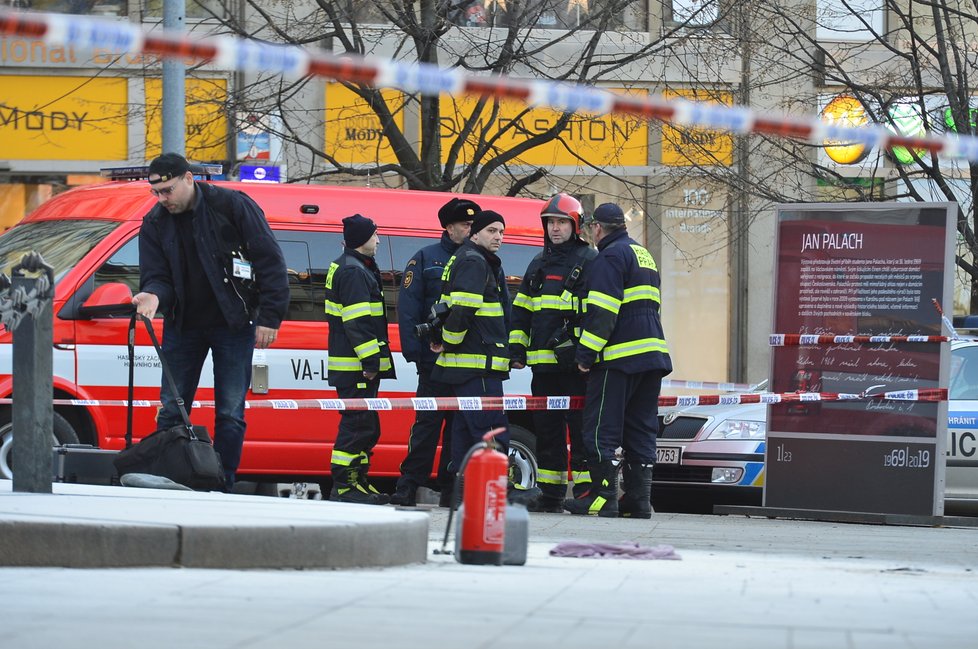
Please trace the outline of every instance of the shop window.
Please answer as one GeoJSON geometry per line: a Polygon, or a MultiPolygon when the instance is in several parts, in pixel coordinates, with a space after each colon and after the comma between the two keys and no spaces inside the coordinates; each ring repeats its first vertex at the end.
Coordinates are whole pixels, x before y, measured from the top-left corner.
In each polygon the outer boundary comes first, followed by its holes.
{"type": "Polygon", "coordinates": [[[816,11],[816,36],[818,40],[832,40],[865,42],[882,38],[885,19],[885,0],[817,0],[816,11]]]}
{"type": "Polygon", "coordinates": [[[719,0],[671,0],[669,4],[671,8],[671,21],[676,24],[696,28],[709,27],[715,24],[719,17],[720,4],[719,0]]]}
{"type": "Polygon", "coordinates": [[[605,23],[605,29],[617,31],[643,31],[646,27],[646,3],[640,0],[625,2],[621,0],[530,0],[526,2],[514,3],[509,0],[467,0],[458,4],[449,16],[450,22],[465,27],[506,27],[512,24],[540,29],[553,29],[560,30],[581,29],[588,30],[596,28],[598,20],[604,20],[600,13],[609,7],[613,13],[611,20],[605,23]]]}
{"type": "Polygon", "coordinates": [[[0,0],[0,6],[4,6],[22,9],[30,9],[38,11],[68,14],[107,16],[122,16],[127,14],[127,0],[0,0]]]}

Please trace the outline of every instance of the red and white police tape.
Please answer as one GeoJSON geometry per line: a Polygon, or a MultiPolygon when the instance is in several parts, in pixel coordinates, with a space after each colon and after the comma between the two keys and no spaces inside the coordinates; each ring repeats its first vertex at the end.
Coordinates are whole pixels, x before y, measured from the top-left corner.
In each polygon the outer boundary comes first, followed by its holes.
{"type": "Polygon", "coordinates": [[[769,334],[769,346],[809,346],[853,343],[854,344],[893,343],[941,343],[962,339],[957,337],[941,336],[913,335],[862,335],[802,334],[769,334]]]}
{"type": "MultiPolygon", "coordinates": [[[[284,410],[318,409],[327,411],[396,410],[454,411],[467,410],[574,410],[583,408],[585,398],[565,396],[533,397],[529,396],[506,396],[502,397],[471,397],[343,399],[275,399],[246,401],[246,408],[284,410]]],[[[752,404],[774,404],[786,402],[821,402],[882,400],[932,402],[947,401],[948,390],[944,388],[931,388],[893,391],[869,394],[804,392],[784,393],[752,393],[675,396],[659,396],[658,407],[752,404]]],[[[110,406],[127,407],[127,400],[100,400],[54,399],[52,405],[63,406],[106,407],[110,406]]],[[[159,407],[160,401],[134,400],[133,407],[159,407]]],[[[193,408],[214,408],[214,401],[193,401],[193,408]]],[[[5,405],[14,403],[12,398],[2,398],[0,404],[5,405]]]]}
{"type": "Polygon", "coordinates": [[[978,137],[950,134],[914,137],[892,133],[880,125],[857,127],[810,118],[758,113],[748,108],[666,98],[658,95],[626,96],[591,86],[470,73],[459,68],[443,69],[431,64],[407,64],[256,41],[229,36],[191,37],[178,32],[158,31],[124,20],[114,20],[75,15],[23,12],[0,8],[0,35],[21,36],[81,50],[98,50],[110,54],[149,54],[199,63],[212,63],[221,69],[281,74],[297,78],[310,75],[381,87],[394,87],[409,93],[465,95],[513,99],[534,106],[544,106],[559,111],[628,114],[700,129],[795,138],[821,144],[826,141],[859,143],[868,149],[902,147],[978,162],[978,137]]]}

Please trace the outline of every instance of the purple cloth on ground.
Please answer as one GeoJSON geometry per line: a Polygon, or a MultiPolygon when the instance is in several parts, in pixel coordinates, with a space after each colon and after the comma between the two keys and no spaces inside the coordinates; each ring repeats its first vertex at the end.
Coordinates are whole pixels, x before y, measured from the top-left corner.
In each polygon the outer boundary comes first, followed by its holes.
{"type": "Polygon", "coordinates": [[[558,557],[609,558],[653,560],[659,559],[668,560],[680,560],[681,556],[676,553],[673,546],[662,544],[654,547],[642,546],[633,542],[627,542],[619,544],[606,543],[562,542],[550,550],[549,555],[558,557]]]}

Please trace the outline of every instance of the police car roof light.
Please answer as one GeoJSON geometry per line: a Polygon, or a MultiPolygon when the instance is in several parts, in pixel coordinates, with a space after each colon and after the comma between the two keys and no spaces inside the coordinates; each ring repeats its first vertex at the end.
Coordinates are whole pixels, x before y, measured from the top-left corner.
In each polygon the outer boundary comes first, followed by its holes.
{"type": "MultiPolygon", "coordinates": [[[[108,178],[112,180],[144,180],[148,178],[149,168],[148,164],[139,166],[132,166],[105,168],[100,169],[100,175],[108,178]]],[[[190,163],[190,169],[195,176],[203,176],[210,180],[212,176],[223,174],[223,165],[219,164],[206,164],[190,163]]]]}

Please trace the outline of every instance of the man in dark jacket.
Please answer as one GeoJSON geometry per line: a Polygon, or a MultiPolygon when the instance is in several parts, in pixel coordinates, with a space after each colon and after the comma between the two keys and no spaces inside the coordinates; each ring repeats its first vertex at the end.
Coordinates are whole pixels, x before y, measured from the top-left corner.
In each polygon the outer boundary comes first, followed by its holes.
{"type": "MultiPolygon", "coordinates": [[[[440,300],[442,289],[442,274],[447,263],[458,248],[468,237],[472,221],[480,207],[471,200],[452,198],[438,212],[439,223],[445,229],[439,242],[421,249],[409,260],[402,277],[402,283],[398,298],[398,318],[402,352],[406,361],[416,363],[418,378],[417,398],[452,397],[453,393],[450,385],[432,380],[431,375],[437,356],[430,348],[429,339],[415,336],[416,326],[427,322],[433,304],[440,300]]],[[[451,455],[452,411],[436,410],[418,410],[411,430],[407,455],[400,466],[401,475],[391,499],[391,505],[416,506],[416,493],[419,486],[426,484],[431,474],[438,441],[442,438],[442,447],[438,470],[438,483],[442,491],[441,503],[446,507],[450,501],[451,478],[447,468],[451,455]]]]}
{"type": "Polygon", "coordinates": [[[624,215],[618,204],[606,203],[597,207],[588,225],[599,254],[590,266],[586,309],[576,359],[580,371],[588,374],[583,427],[583,439],[588,452],[592,487],[587,497],[565,501],[565,508],[573,514],[651,518],[650,497],[658,427],[657,404],[663,377],[672,371],[672,366],[659,315],[660,306],[659,275],[652,254],[628,236],[624,215]],[[618,500],[616,451],[620,446],[624,454],[623,479],[624,496],[618,500]]]}
{"type": "MultiPolygon", "coordinates": [[[[480,211],[474,218],[469,235],[446,266],[443,275],[443,300],[452,308],[441,332],[442,342],[432,342],[432,348],[438,355],[432,374],[433,380],[452,385],[456,397],[503,397],[502,383],[509,375],[510,358],[508,345],[509,295],[500,259],[496,254],[502,243],[505,222],[501,215],[493,211],[480,211]]],[[[452,432],[451,471],[457,472],[466,453],[486,432],[498,427],[508,428],[508,421],[503,410],[460,410],[455,415],[452,432]]],[[[508,447],[509,430],[495,437],[504,449],[508,447]]]]}
{"type": "MultiPolygon", "coordinates": [[[[582,314],[587,270],[596,253],[579,235],[578,230],[583,211],[580,201],[567,194],[557,194],[549,199],[540,213],[545,234],[543,251],[530,262],[513,305],[513,324],[509,339],[512,358],[511,365],[517,370],[529,364],[533,373],[531,389],[534,396],[585,396],[585,378],[576,368],[575,349],[580,333],[580,318],[582,314]]],[[[566,494],[568,461],[567,442],[569,429],[575,493],[582,495],[591,486],[581,436],[582,410],[535,410],[533,415],[538,463],[537,484],[543,492],[538,500],[527,505],[530,511],[561,513],[566,494]]]]}
{"type": "MultiPolygon", "coordinates": [[[[137,312],[152,319],[158,310],[164,313],[162,352],[187,409],[193,402],[203,365],[209,351],[213,359],[215,398],[214,444],[226,472],[226,488],[230,490],[240,461],[246,426],[244,415],[245,398],[251,379],[252,352],[256,346],[263,349],[272,344],[287,310],[289,291],[285,260],[260,208],[245,194],[194,181],[189,162],[182,156],[169,152],[150,162],[148,181],[159,203],[144,217],[139,236],[140,266],[140,292],[132,298],[137,312]]],[[[161,388],[162,407],[157,420],[162,429],[182,422],[174,395],[165,380],[161,388]]]]}
{"type": "MultiPolygon", "coordinates": [[[[376,226],[372,220],[357,214],[343,219],[344,253],[330,265],[327,272],[325,305],[329,332],[327,372],[329,384],[335,387],[340,399],[368,399],[377,397],[381,379],[395,377],[388,337],[388,326],[382,290],[382,279],[374,259],[379,243],[376,226]]],[[[387,504],[387,496],[379,493],[368,481],[370,455],[380,436],[380,421],[377,411],[343,410],[340,414],[340,425],[331,456],[331,471],[334,482],[330,500],[367,504],[387,504]]]]}

